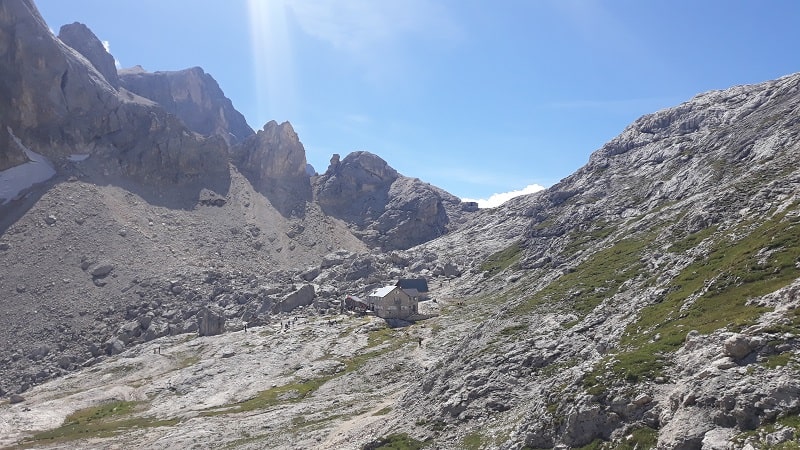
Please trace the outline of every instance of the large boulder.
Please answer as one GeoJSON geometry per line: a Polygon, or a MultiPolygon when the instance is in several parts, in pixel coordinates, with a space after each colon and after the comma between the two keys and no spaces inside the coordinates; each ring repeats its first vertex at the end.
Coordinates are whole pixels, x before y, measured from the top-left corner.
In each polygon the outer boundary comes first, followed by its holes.
{"type": "Polygon", "coordinates": [[[199,336],[212,336],[222,334],[225,330],[225,316],[223,312],[208,308],[202,308],[197,314],[197,323],[199,336]]]}
{"type": "Polygon", "coordinates": [[[288,312],[293,310],[301,306],[307,306],[312,304],[315,296],[315,288],[311,285],[304,285],[299,289],[286,296],[281,300],[273,304],[272,307],[273,313],[288,312]]]}

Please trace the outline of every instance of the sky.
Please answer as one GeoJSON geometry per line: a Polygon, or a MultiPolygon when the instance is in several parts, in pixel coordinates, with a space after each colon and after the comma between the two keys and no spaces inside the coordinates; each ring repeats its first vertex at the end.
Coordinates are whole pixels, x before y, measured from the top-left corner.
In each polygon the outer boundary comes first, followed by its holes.
{"type": "Polygon", "coordinates": [[[797,45],[800,41],[800,1],[706,0],[643,1],[639,0],[267,0],[69,0],[37,0],[36,5],[55,34],[63,23],[84,22],[106,44],[122,68],[140,65],[149,71],[180,70],[198,65],[213,76],[254,130],[271,120],[290,121],[304,145],[308,160],[320,174],[326,170],[332,155],[364,150],[377,154],[403,175],[419,178],[464,199],[481,200],[481,206],[492,206],[514,195],[551,186],[583,166],[591,154],[640,116],[687,101],[699,92],[764,81],[800,71],[797,45]]]}

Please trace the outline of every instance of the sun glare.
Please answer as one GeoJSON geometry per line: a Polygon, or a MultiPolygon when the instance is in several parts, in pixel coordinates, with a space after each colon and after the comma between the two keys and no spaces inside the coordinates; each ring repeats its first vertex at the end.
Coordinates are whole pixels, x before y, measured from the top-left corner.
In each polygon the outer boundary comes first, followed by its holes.
{"type": "Polygon", "coordinates": [[[251,46],[255,76],[255,89],[258,105],[258,125],[263,124],[270,120],[285,120],[294,117],[295,94],[292,51],[287,16],[287,8],[284,0],[248,0],[248,6],[251,46]]]}

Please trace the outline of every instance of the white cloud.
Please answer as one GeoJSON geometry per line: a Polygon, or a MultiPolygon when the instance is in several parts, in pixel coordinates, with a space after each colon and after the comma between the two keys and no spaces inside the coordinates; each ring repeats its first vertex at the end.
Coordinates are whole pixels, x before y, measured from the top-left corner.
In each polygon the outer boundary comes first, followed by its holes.
{"type": "Polygon", "coordinates": [[[497,193],[492,195],[487,199],[475,199],[463,198],[462,201],[467,202],[477,202],[480,208],[493,208],[501,205],[507,201],[513,198],[524,195],[536,193],[545,189],[543,186],[536,184],[531,184],[522,189],[503,193],[497,193]]]}
{"type": "MultiPolygon", "coordinates": [[[[107,40],[102,40],[101,42],[103,46],[107,53],[111,54],[110,45],[109,41],[107,40]]],[[[121,68],[121,65],[119,61],[115,58],[114,59],[115,65],[117,69],[121,68]]]]}

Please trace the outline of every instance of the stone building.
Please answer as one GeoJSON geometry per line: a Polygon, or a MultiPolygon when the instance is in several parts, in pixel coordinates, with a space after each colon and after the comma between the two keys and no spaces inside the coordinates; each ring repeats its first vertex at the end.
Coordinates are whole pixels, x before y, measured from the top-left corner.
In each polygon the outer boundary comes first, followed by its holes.
{"type": "Polygon", "coordinates": [[[386,286],[377,289],[368,295],[367,299],[367,303],[374,312],[376,316],[387,319],[407,319],[418,312],[418,301],[407,294],[403,289],[398,286],[386,286]]]}

